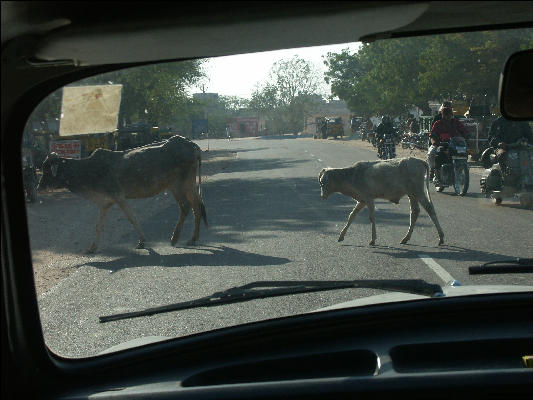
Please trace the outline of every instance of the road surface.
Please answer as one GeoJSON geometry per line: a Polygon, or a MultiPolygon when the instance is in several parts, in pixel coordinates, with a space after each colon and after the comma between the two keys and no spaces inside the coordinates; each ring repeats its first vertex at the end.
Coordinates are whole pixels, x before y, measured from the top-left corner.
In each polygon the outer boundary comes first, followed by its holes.
{"type": "MultiPolygon", "coordinates": [[[[200,298],[222,290],[256,281],[287,280],[418,279],[442,285],[453,279],[464,285],[487,284],[533,285],[532,274],[468,275],[468,267],[495,260],[533,256],[531,236],[533,212],[507,200],[500,208],[480,196],[478,168],[472,170],[469,194],[456,198],[448,188],[443,194],[430,190],[445,237],[445,245],[439,247],[436,229],[422,208],[409,245],[399,245],[409,226],[409,203],[406,197],[397,205],[381,200],[376,201],[377,246],[369,246],[371,231],[366,208],[359,214],[347,232],[344,242],[338,243],[337,238],[354,204],[353,199],[337,194],[322,201],[317,176],[322,167],[346,167],[356,161],[376,159],[371,145],[353,142],[287,137],[209,141],[209,151],[204,153],[202,191],[210,226],[207,231],[202,224],[199,246],[191,247],[184,245],[192,234],[192,219],[190,215],[177,245],[170,247],[170,236],[178,217],[178,208],[171,194],[163,193],[153,198],[129,201],[147,239],[146,249],[134,249],[138,237],[118,207],[113,207],[109,213],[98,254],[89,256],[82,253],[92,242],[98,210],[94,205],[65,191],[43,194],[38,203],[28,206],[29,227],[45,342],[57,354],[68,357],[92,356],[114,345],[140,337],[160,336],[177,337],[239,324],[307,312],[333,304],[385,292],[371,289],[351,289],[286,296],[207,308],[199,308],[100,324],[98,317],[200,298]]],[[[197,142],[206,150],[206,140],[197,142]]]]}

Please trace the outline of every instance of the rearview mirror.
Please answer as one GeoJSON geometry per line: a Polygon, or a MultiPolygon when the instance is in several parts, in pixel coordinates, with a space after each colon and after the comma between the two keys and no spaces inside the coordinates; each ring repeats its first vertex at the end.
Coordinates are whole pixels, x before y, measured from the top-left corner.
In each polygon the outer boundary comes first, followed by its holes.
{"type": "Polygon", "coordinates": [[[500,111],[503,117],[510,120],[533,120],[533,49],[517,52],[510,56],[506,63],[500,78],[499,98],[500,106],[500,111]]]}

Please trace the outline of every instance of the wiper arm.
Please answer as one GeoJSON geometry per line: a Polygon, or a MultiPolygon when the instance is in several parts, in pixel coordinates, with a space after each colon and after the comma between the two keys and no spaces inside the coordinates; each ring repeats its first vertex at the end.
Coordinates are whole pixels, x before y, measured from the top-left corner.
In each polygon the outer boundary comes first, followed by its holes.
{"type": "Polygon", "coordinates": [[[255,299],[289,295],[293,294],[352,288],[378,289],[431,296],[442,295],[443,289],[438,285],[428,283],[422,280],[352,280],[350,281],[260,281],[233,288],[220,292],[216,292],[209,296],[189,301],[150,308],[143,310],[98,317],[101,323],[163,313],[200,307],[208,307],[239,302],[249,301],[255,299]]]}
{"type": "Polygon", "coordinates": [[[515,259],[494,261],[485,263],[481,266],[470,266],[469,271],[470,275],[479,274],[493,274],[516,273],[533,273],[533,258],[517,258],[515,259]]]}

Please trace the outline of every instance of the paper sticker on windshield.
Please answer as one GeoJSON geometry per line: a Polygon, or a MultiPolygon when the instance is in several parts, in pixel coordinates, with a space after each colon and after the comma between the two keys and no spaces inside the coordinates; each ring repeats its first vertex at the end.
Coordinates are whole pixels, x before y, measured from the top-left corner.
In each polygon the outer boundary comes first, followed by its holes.
{"type": "Polygon", "coordinates": [[[119,108],[120,108],[122,85],[98,85],[94,86],[63,87],[62,107],[59,134],[61,136],[70,136],[84,134],[105,133],[112,132],[117,128],[119,108]]]}

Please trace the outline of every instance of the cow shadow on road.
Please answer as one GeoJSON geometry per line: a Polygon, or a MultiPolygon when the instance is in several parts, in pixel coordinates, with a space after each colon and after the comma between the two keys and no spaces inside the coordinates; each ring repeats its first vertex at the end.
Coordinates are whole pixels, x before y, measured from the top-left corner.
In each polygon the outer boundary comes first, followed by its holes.
{"type": "Polygon", "coordinates": [[[371,247],[377,250],[373,253],[385,255],[398,259],[418,259],[423,253],[436,260],[446,260],[462,262],[472,262],[476,264],[494,261],[505,260],[512,258],[507,255],[492,252],[476,250],[449,244],[445,244],[441,246],[427,246],[407,243],[409,244],[397,246],[380,246],[378,245],[371,247]]]}
{"type": "Polygon", "coordinates": [[[130,254],[108,261],[91,261],[87,262],[82,266],[89,266],[110,271],[113,273],[121,270],[138,267],[151,267],[155,266],[172,268],[192,266],[218,267],[229,266],[254,267],[261,266],[282,265],[291,262],[288,258],[269,256],[255,253],[247,252],[224,246],[197,246],[178,249],[181,253],[169,254],[161,254],[152,248],[147,248],[138,252],[148,252],[145,254],[130,254]]]}

